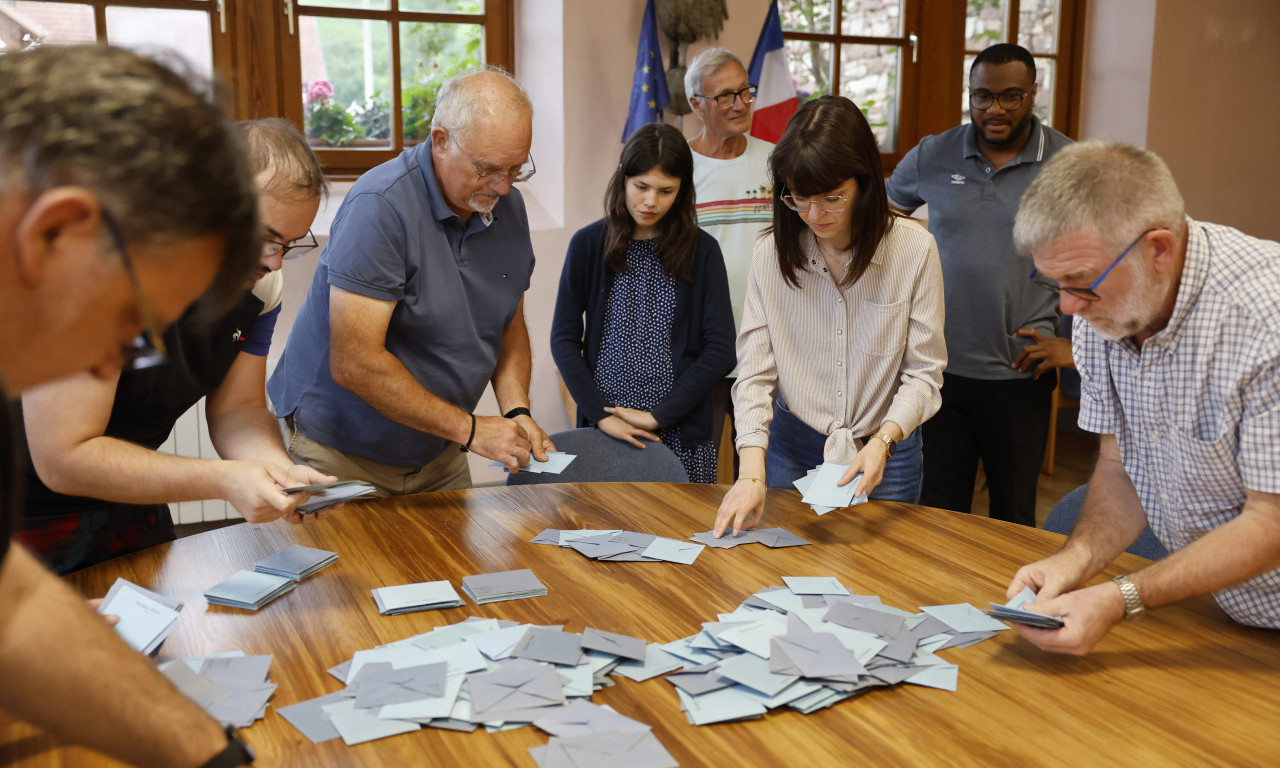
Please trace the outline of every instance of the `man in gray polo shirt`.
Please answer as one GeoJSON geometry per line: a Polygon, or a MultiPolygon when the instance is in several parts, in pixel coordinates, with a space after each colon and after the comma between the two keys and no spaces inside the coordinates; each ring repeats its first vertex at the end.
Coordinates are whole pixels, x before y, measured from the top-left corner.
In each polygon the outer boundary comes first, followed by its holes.
{"type": "Polygon", "coordinates": [[[363,175],[345,197],[283,355],[267,387],[277,414],[285,420],[291,456],[329,474],[371,482],[385,496],[470,487],[466,451],[500,461],[513,470],[555,448],[528,412],[531,356],[522,303],[535,263],[522,197],[510,186],[531,176],[531,103],[522,88],[503,72],[488,70],[457,75],[440,88],[429,140],[363,175]],[[503,417],[475,416],[473,410],[491,382],[503,417]]]}
{"type": "Polygon", "coordinates": [[[991,517],[1034,526],[1037,478],[1043,455],[1054,376],[1020,372],[1013,363],[1027,341],[1014,335],[1021,328],[1033,328],[1051,337],[1056,323],[1053,297],[1030,282],[1030,261],[1018,255],[1012,241],[1013,222],[1021,196],[1046,160],[1072,140],[1041,123],[1032,113],[1036,92],[1034,60],[1026,49],[1012,44],[995,44],[978,55],[970,71],[970,123],[924,139],[900,161],[886,187],[891,205],[908,213],[927,203],[929,228],[938,243],[944,276],[946,309],[945,336],[949,358],[939,413],[924,425],[924,485],[920,504],[965,512],[970,510],[978,459],[982,460],[989,487],[991,517]]]}

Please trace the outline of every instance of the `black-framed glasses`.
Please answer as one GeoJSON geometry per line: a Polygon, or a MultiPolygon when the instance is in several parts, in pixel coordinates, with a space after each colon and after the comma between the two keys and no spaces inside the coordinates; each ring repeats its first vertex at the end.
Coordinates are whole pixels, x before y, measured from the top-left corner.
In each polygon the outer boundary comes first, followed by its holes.
{"type": "Polygon", "coordinates": [[[969,102],[971,107],[978,110],[988,110],[997,100],[1003,109],[1010,111],[1018,109],[1030,93],[1020,90],[1009,90],[996,94],[985,91],[974,91],[969,93],[969,102]]]}
{"type": "Polygon", "coordinates": [[[139,279],[120,230],[113,217],[104,209],[101,214],[101,219],[113,241],[131,286],[137,310],[144,327],[134,340],[122,348],[122,365],[125,370],[140,370],[163,364],[167,359],[167,353],[160,328],[142,291],[139,279]]]}
{"type": "Polygon", "coordinates": [[[704,94],[694,94],[695,97],[714,101],[720,109],[727,110],[731,108],[736,100],[741,100],[744,105],[751,105],[756,99],[758,85],[750,84],[740,90],[727,92],[712,96],[704,94]]]}
{"type": "Polygon", "coordinates": [[[1030,276],[1034,284],[1056,294],[1060,292],[1066,292],[1072,296],[1085,301],[1094,302],[1102,298],[1094,291],[1128,253],[1151,232],[1159,231],[1160,227],[1146,229],[1126,247],[1097,279],[1087,287],[1063,286],[1038,276],[1038,271],[1033,269],[1030,276]]]}
{"type": "Polygon", "coordinates": [[[817,204],[822,211],[829,213],[838,213],[847,209],[848,197],[842,194],[815,197],[797,196],[790,193],[785,193],[781,195],[782,203],[792,210],[801,213],[807,213],[813,205],[817,204]]]}
{"type": "Polygon", "coordinates": [[[527,159],[527,166],[522,166],[514,172],[506,172],[496,168],[481,171],[463,149],[454,136],[452,130],[448,130],[449,136],[458,150],[463,156],[477,176],[478,181],[483,181],[487,179],[505,179],[510,183],[514,183],[526,181],[536,173],[536,166],[530,153],[527,159]]]}
{"type": "Polygon", "coordinates": [[[287,260],[298,258],[309,252],[318,246],[318,241],[309,229],[305,236],[286,244],[267,237],[264,241],[263,254],[265,258],[273,257],[277,254],[282,254],[282,259],[287,260]]]}

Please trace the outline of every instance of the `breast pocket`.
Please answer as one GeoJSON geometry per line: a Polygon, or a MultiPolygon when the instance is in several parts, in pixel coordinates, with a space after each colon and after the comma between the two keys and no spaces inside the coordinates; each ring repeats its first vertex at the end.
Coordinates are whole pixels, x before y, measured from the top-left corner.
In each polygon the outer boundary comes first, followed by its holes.
{"type": "Polygon", "coordinates": [[[852,330],[854,344],[857,349],[868,355],[876,357],[891,357],[899,354],[906,344],[909,315],[909,302],[905,300],[889,304],[878,304],[870,302],[863,302],[857,307],[852,330]]]}
{"type": "Polygon", "coordinates": [[[1169,454],[1178,470],[1176,477],[1176,489],[1178,506],[1191,512],[1202,513],[1233,510],[1243,503],[1245,495],[1235,456],[1237,446],[1234,433],[1230,431],[1214,439],[1201,439],[1171,427],[1169,432],[1170,446],[1169,454]]]}

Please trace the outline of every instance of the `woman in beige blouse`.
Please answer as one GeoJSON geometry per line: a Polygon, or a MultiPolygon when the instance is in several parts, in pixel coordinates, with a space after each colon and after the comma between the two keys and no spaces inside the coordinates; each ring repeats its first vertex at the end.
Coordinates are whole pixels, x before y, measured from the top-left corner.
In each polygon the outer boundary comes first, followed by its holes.
{"type": "Polygon", "coordinates": [[[848,98],[828,96],[808,101],[790,121],[770,160],[774,197],[773,224],[756,243],[737,345],[738,379],[733,391],[741,469],[737,481],[721,503],[715,523],[716,535],[755,526],[763,516],[766,487],[786,487],[824,461],[850,464],[841,485],[862,473],[854,494],[913,503],[919,499],[922,476],[922,445],[917,428],[938,410],[946,352],[943,337],[943,285],[935,239],[918,222],[897,216],[888,208],[879,151],[862,111],[848,98]]]}

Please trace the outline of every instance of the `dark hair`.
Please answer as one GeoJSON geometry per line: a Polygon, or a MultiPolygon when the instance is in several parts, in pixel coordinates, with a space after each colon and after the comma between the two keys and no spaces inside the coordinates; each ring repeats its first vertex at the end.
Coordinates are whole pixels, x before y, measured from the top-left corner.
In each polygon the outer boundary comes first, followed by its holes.
{"type": "Polygon", "coordinates": [[[781,199],[784,190],[806,196],[825,194],[853,178],[858,185],[851,216],[853,260],[840,285],[853,285],[866,269],[880,243],[891,229],[894,215],[889,208],[878,147],[866,118],[854,102],[842,96],[822,96],[805,103],[791,119],[770,157],[769,164],[773,182],[773,224],[765,231],[774,238],[782,277],[793,286],[799,287],[798,273],[809,263],[801,245],[801,234],[808,230],[798,213],[786,207],[781,199]]]}
{"type": "Polygon", "coordinates": [[[627,208],[625,186],[627,179],[656,169],[680,181],[680,188],[671,207],[659,223],[659,249],[664,276],[692,280],[691,265],[696,248],[698,233],[695,214],[695,197],[692,153],[682,133],[673,126],[661,123],[650,123],[636,130],[628,139],[622,151],[619,164],[611,178],[605,196],[606,227],[604,261],[616,274],[626,269],[625,253],[636,225],[627,208]]]}
{"type": "Polygon", "coordinates": [[[328,184],[319,160],[305,139],[293,125],[279,117],[237,122],[245,140],[254,176],[268,171],[272,173],[262,190],[278,198],[307,201],[328,193],[328,184]]]}
{"type": "Polygon", "coordinates": [[[970,76],[979,64],[997,66],[1013,62],[1022,62],[1030,72],[1033,83],[1036,79],[1036,66],[1032,54],[1025,48],[1019,45],[1010,43],[997,43],[986,48],[979,53],[973,62],[970,69],[970,76]]]}

